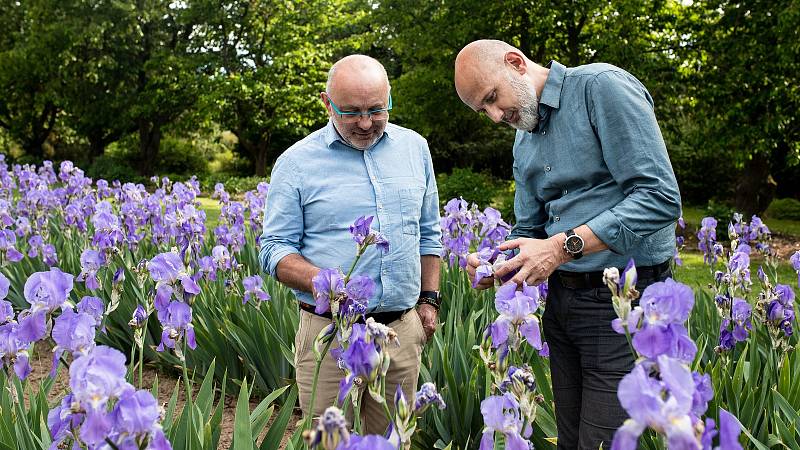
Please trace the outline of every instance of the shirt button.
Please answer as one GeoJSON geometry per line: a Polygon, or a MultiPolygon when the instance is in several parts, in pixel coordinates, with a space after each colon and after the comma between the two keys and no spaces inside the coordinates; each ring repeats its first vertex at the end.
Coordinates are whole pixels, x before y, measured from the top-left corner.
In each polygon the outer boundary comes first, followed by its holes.
{"type": "Polygon", "coordinates": [[[556,222],[560,221],[560,217],[559,216],[555,216],[554,219],[555,223],[556,222]]]}
{"type": "Polygon", "coordinates": [[[549,166],[545,166],[545,171],[547,172],[551,171],[551,167],[548,165],[549,166]]]}
{"type": "Polygon", "coordinates": [[[568,194],[568,190],[566,189],[563,190],[563,195],[567,195],[568,194]]]}
{"type": "Polygon", "coordinates": [[[541,133],[541,135],[546,135],[546,130],[543,130],[541,133]]]}

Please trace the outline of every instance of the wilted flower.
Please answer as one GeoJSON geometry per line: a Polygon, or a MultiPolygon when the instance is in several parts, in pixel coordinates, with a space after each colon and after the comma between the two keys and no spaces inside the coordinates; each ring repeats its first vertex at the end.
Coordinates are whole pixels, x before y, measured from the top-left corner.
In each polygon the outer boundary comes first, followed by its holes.
{"type": "Polygon", "coordinates": [[[342,411],[338,408],[332,406],[327,408],[319,419],[316,428],[305,433],[304,438],[308,446],[312,449],[337,450],[342,444],[347,445],[350,440],[350,433],[348,432],[346,420],[342,411]]]}
{"type": "Polygon", "coordinates": [[[440,409],[445,409],[446,405],[441,395],[437,391],[435,384],[429,382],[425,382],[415,396],[414,407],[414,412],[420,414],[426,410],[430,406],[435,406],[440,409]]]}

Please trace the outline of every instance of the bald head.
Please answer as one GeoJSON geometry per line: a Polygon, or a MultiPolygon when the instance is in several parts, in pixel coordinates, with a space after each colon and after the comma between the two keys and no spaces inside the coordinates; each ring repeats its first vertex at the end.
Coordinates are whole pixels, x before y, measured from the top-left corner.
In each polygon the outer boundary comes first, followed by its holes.
{"type": "Polygon", "coordinates": [[[477,112],[484,113],[495,122],[503,122],[517,129],[530,130],[536,126],[538,119],[538,97],[542,92],[549,70],[532,62],[518,49],[505,42],[497,40],[478,40],[467,45],[458,54],[455,63],[455,86],[460,99],[468,106],[477,112]]]}
{"type": "Polygon", "coordinates": [[[326,91],[330,93],[334,91],[339,87],[347,88],[351,83],[366,83],[384,88],[388,91],[389,87],[388,75],[382,64],[374,58],[365,55],[357,54],[344,57],[332,65],[329,71],[326,86],[326,91]]]}
{"type": "Polygon", "coordinates": [[[505,55],[512,52],[527,60],[524,54],[518,49],[503,41],[486,39],[474,41],[464,47],[456,57],[455,66],[455,83],[456,89],[462,101],[470,105],[469,99],[465,98],[464,94],[471,94],[475,87],[491,82],[506,69],[505,62],[505,55]]]}
{"type": "Polygon", "coordinates": [[[326,92],[321,92],[321,98],[335,127],[343,139],[354,148],[363,150],[369,148],[382,136],[389,116],[385,111],[390,105],[389,100],[390,87],[386,70],[379,61],[365,55],[356,54],[345,57],[336,62],[330,69],[326,86],[326,92]],[[369,112],[383,110],[383,115],[375,116],[369,112]]]}

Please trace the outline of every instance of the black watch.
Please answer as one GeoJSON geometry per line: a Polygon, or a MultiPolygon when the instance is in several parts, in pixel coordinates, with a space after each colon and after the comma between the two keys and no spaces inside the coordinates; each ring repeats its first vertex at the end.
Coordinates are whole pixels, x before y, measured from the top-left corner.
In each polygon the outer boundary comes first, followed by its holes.
{"type": "Polygon", "coordinates": [[[441,305],[441,300],[439,295],[439,291],[421,291],[418,298],[417,306],[424,304],[427,304],[432,306],[438,311],[441,305]]]}
{"type": "Polygon", "coordinates": [[[563,247],[567,254],[571,256],[575,260],[580,259],[583,255],[584,244],[584,240],[580,236],[575,233],[573,229],[565,231],[566,237],[563,247]]]}

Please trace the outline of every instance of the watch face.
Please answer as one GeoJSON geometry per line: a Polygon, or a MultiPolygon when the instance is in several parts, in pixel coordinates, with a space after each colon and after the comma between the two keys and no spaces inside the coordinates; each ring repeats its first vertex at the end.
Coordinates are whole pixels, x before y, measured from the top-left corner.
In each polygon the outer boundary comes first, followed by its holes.
{"type": "Polygon", "coordinates": [[[577,253],[582,251],[584,245],[583,241],[581,237],[576,235],[572,235],[567,238],[565,242],[565,246],[566,250],[570,253],[577,253]]]}

